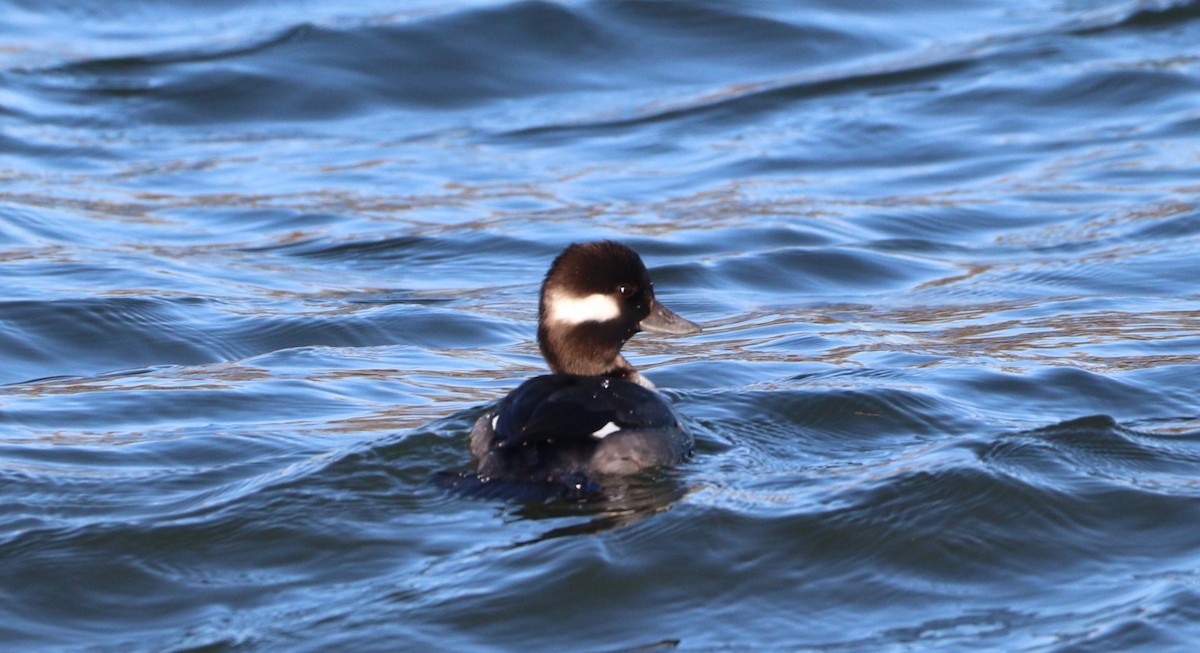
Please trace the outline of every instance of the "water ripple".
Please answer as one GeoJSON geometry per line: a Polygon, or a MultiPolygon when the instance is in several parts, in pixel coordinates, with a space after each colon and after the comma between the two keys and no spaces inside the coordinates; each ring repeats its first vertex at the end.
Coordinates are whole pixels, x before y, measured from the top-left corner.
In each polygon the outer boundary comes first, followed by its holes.
{"type": "Polygon", "coordinates": [[[0,648],[28,650],[366,650],[386,641],[424,650],[586,649],[989,650],[1189,650],[1198,635],[1196,474],[1200,425],[1195,396],[1200,338],[1197,244],[1197,2],[834,3],[488,2],[225,4],[169,2],[8,3],[0,14],[0,280],[0,490],[0,648]],[[677,406],[698,444],[684,464],[635,478],[597,499],[522,501],[446,489],[470,463],[465,435],[477,416],[524,379],[546,370],[535,341],[538,288],[549,261],[567,242],[623,239],[644,255],[662,301],[706,329],[686,339],[637,334],[623,351],[677,406]]]}

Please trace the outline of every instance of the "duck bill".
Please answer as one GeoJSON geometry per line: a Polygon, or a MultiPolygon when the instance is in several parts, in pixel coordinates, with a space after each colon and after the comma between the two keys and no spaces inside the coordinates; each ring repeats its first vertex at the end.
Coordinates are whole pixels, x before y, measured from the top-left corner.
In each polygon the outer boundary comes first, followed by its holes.
{"type": "Polygon", "coordinates": [[[650,314],[639,323],[639,329],[650,332],[679,335],[697,333],[703,330],[698,325],[678,315],[655,300],[653,301],[650,314]]]}

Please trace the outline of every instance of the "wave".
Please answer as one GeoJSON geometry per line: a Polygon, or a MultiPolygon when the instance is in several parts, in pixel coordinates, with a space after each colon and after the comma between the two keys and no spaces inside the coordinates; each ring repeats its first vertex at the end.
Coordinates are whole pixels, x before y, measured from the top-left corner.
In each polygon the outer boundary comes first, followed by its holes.
{"type": "Polygon", "coordinates": [[[388,24],[367,20],[357,25],[299,24],[263,35],[244,36],[239,42],[221,42],[151,53],[91,58],[26,72],[26,82],[47,92],[75,96],[81,101],[120,102],[133,117],[171,125],[288,118],[294,120],[327,119],[389,107],[442,111],[482,105],[500,99],[694,83],[744,67],[784,70],[797,61],[829,60],[879,45],[861,36],[815,25],[794,24],[728,9],[698,6],[681,13],[657,2],[602,3],[573,7],[546,2],[522,2],[388,24]]]}
{"type": "Polygon", "coordinates": [[[330,314],[277,315],[270,312],[241,311],[224,303],[202,298],[167,298],[147,296],[7,302],[0,305],[0,345],[7,353],[6,368],[0,382],[11,384],[52,375],[84,376],[154,366],[215,364],[283,350],[310,347],[371,347],[399,342],[434,349],[459,346],[463,343],[497,342],[504,339],[484,318],[419,300],[410,302],[402,296],[383,298],[353,305],[351,310],[330,314]]]}

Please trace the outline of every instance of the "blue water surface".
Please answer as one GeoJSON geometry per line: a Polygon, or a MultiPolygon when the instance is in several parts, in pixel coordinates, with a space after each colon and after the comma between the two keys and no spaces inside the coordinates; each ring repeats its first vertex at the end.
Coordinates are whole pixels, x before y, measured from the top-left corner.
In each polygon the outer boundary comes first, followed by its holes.
{"type": "Polygon", "coordinates": [[[1200,2],[1183,0],[1016,2],[369,2],[0,1],[0,649],[28,651],[763,650],[810,651],[1195,651],[1200,637],[1200,2]],[[669,396],[699,441],[694,457],[591,502],[463,496],[430,479],[469,468],[466,435],[472,421],[518,382],[545,369],[534,340],[538,285],[550,261],[567,243],[603,238],[623,240],[643,254],[663,302],[706,329],[694,337],[636,336],[625,355],[669,396]]]}

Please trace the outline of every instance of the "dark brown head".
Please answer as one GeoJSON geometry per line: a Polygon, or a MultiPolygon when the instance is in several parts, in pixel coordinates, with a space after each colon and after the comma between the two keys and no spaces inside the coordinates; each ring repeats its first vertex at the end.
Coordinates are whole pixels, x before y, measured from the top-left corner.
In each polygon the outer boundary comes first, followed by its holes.
{"type": "Polygon", "coordinates": [[[620,355],[621,348],[628,339],[640,330],[676,334],[696,333],[701,330],[699,326],[677,315],[656,301],[651,280],[638,254],[628,247],[612,241],[571,244],[555,259],[543,283],[539,311],[538,339],[541,352],[554,372],[594,376],[603,375],[625,377],[634,372],[620,355]]]}

